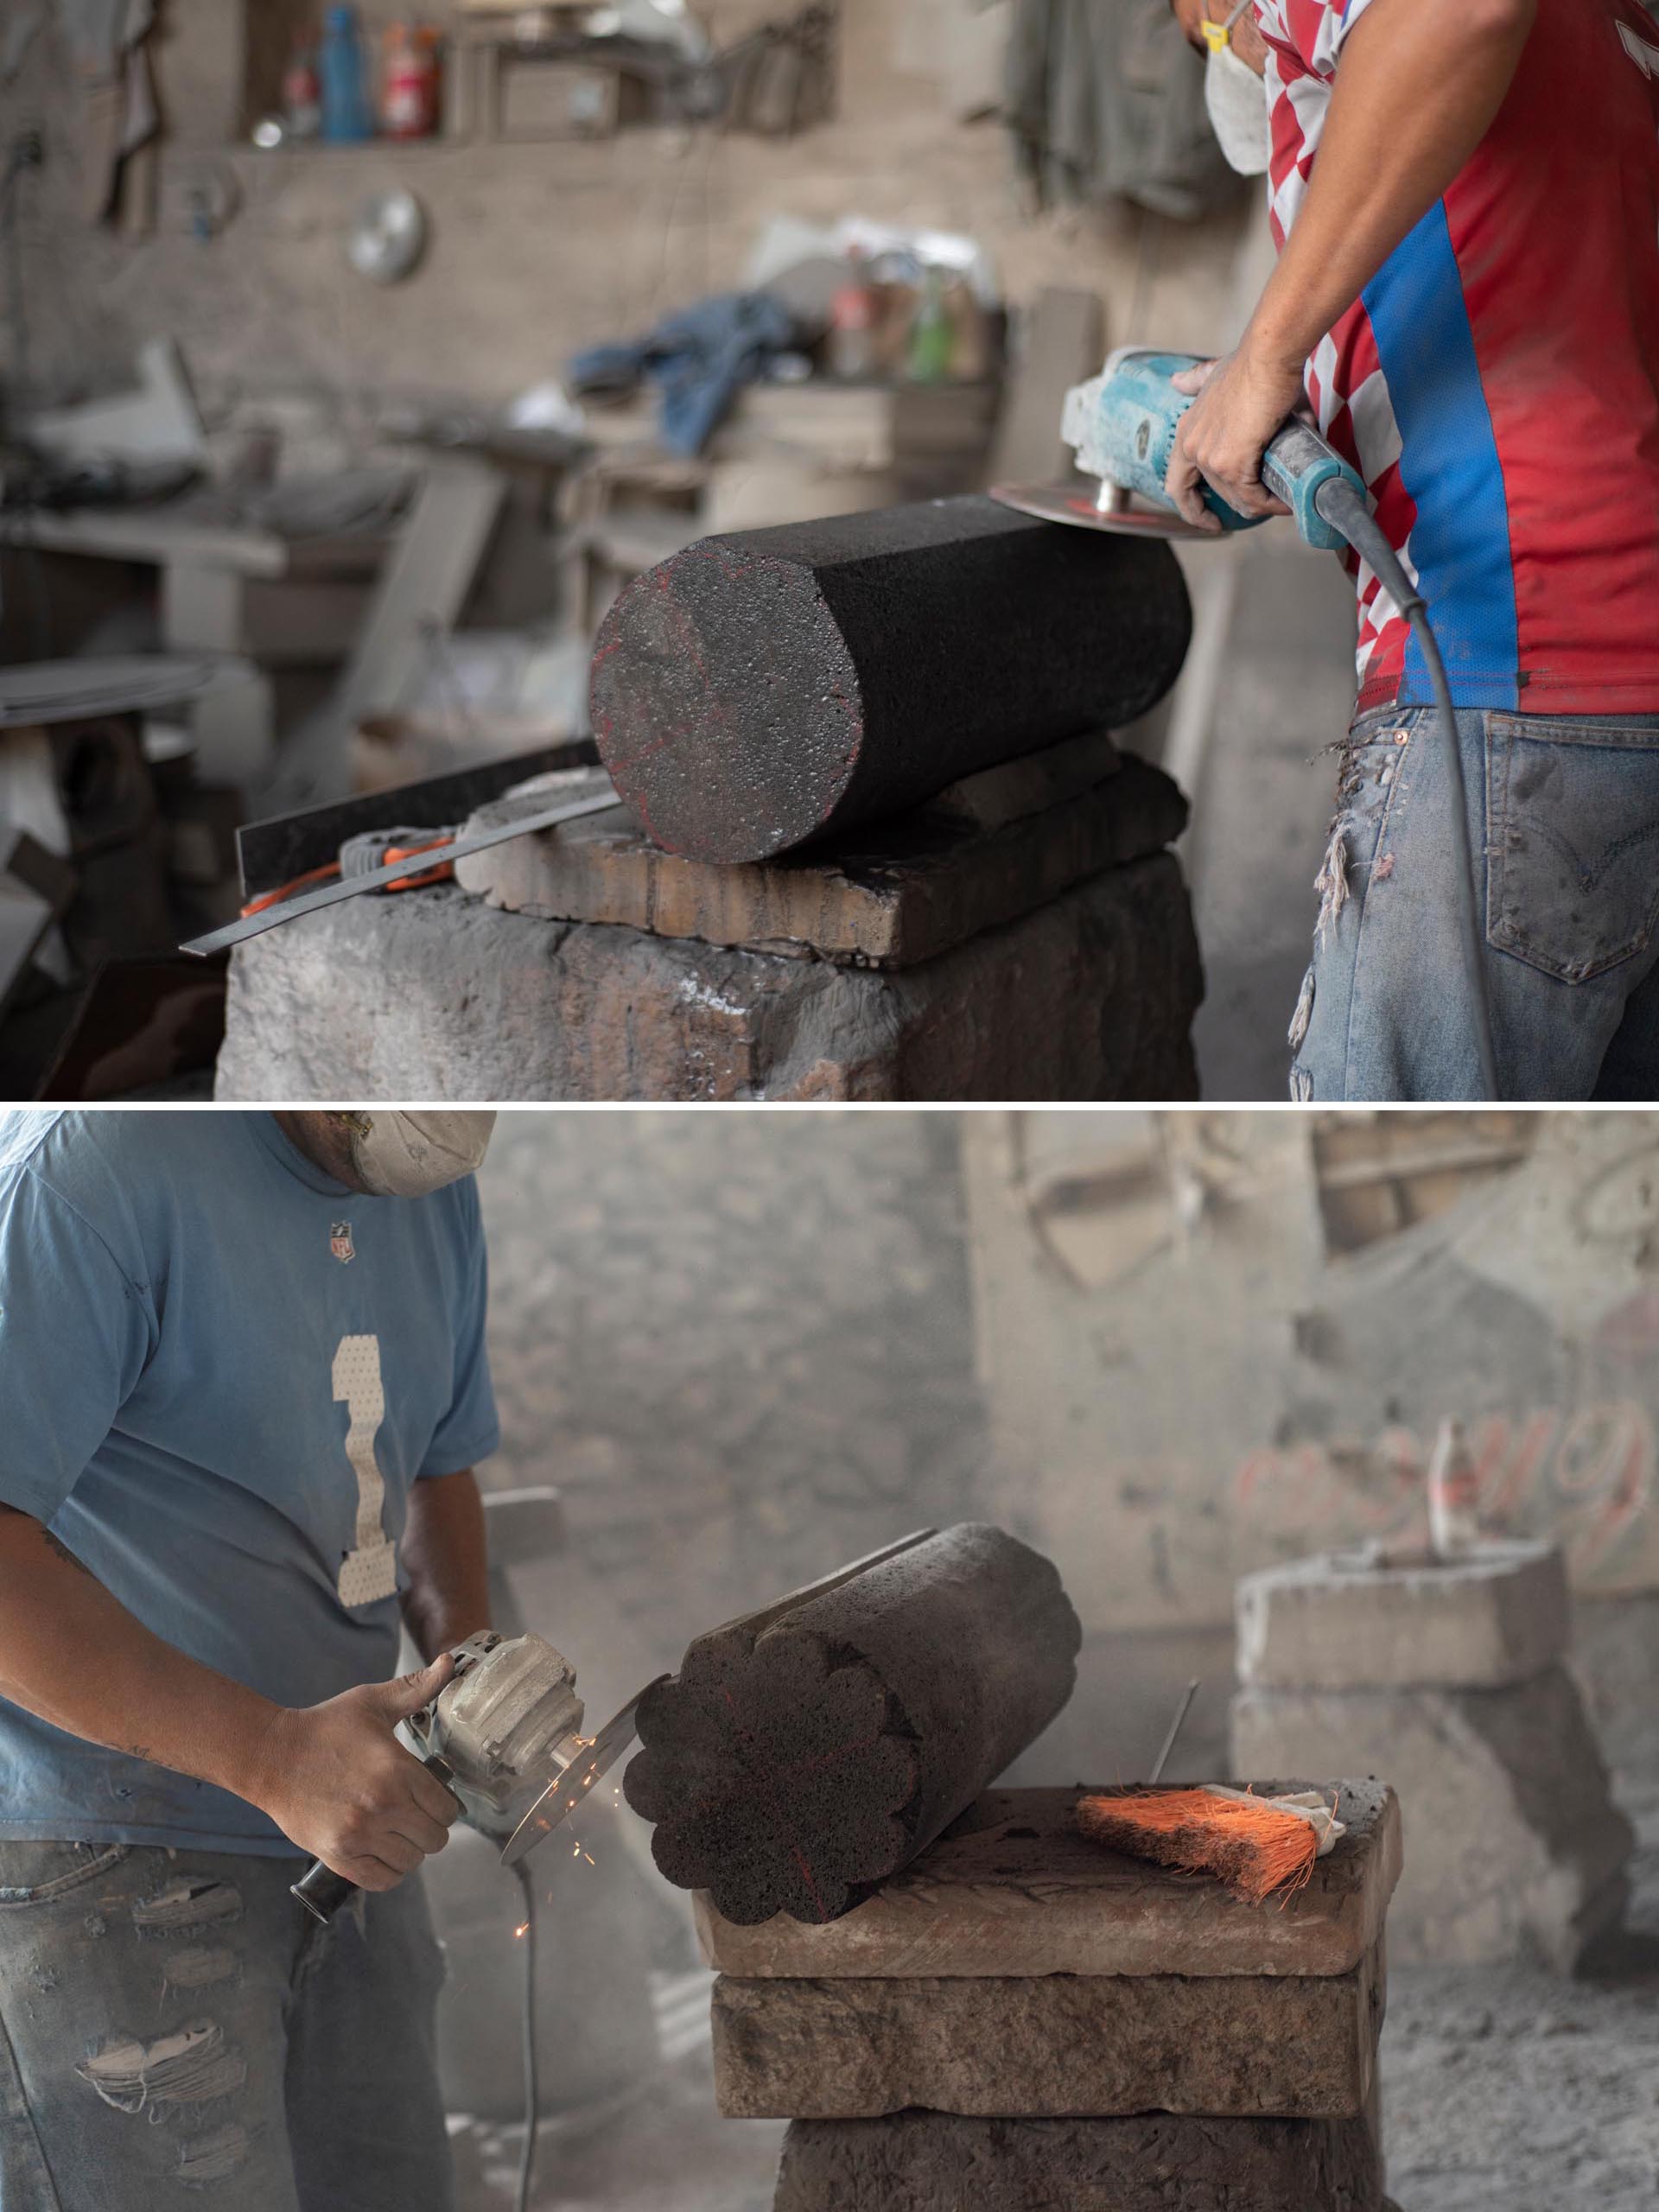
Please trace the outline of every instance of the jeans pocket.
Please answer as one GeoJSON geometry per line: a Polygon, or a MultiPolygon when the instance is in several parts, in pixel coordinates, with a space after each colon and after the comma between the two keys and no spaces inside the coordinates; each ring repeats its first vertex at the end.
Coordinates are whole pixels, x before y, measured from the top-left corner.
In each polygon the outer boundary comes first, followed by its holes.
{"type": "Polygon", "coordinates": [[[67,1841],[0,1842],[0,1910],[48,1904],[105,1874],[130,1855],[131,1847],[122,1844],[88,1844],[67,1841]]]}
{"type": "Polygon", "coordinates": [[[1636,956],[1649,946],[1659,906],[1659,719],[1532,717],[1493,712],[1487,721],[1489,867],[1488,942],[1565,983],[1584,983],[1636,956]]]}

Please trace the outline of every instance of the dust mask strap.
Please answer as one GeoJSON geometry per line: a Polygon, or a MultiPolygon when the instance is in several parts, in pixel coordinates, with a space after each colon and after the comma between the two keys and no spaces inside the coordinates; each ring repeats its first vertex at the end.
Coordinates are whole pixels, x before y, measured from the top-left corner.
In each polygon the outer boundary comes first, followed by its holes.
{"type": "Polygon", "coordinates": [[[1251,0],[1240,0],[1222,23],[1204,20],[1200,27],[1208,46],[1205,91],[1206,110],[1225,160],[1235,171],[1246,175],[1263,175],[1270,166],[1271,138],[1265,85],[1232,49],[1231,28],[1251,0]]]}
{"type": "Polygon", "coordinates": [[[476,1171],[486,1153],[497,1116],[492,1110],[399,1111],[375,1109],[346,1116],[352,1164],[358,1180],[368,1193],[380,1197],[415,1198],[426,1196],[476,1171]]]}

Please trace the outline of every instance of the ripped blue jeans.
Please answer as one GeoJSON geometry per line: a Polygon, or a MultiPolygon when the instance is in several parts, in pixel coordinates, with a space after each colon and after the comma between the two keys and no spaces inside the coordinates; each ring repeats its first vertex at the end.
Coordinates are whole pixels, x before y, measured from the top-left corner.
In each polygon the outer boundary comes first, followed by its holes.
{"type": "Polygon", "coordinates": [[[1313,957],[1291,1027],[1291,1097],[1300,1102],[1470,1100],[1481,1096],[1474,1016],[1459,941],[1452,837],[1469,838],[1500,1096],[1513,1101],[1655,1100],[1659,1090],[1659,715],[1532,715],[1478,709],[1457,713],[1468,818],[1457,823],[1443,734],[1433,709],[1383,707],[1358,715],[1342,747],[1336,818],[1320,874],[1313,957]]]}
{"type": "Polygon", "coordinates": [[[417,1877],[321,1926],[287,1894],[302,1860],[97,1843],[0,1841],[0,2212],[184,2212],[201,2202],[253,2212],[454,2212],[451,2165],[435,2061],[435,2009],[443,1968],[417,1877]]]}

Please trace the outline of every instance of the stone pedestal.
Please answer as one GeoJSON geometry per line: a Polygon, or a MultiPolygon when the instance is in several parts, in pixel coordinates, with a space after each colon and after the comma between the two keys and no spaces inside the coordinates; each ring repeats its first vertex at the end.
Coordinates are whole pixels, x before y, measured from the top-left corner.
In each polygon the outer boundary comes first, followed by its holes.
{"type": "Polygon", "coordinates": [[[1631,1828],[1610,1800],[1605,1768],[1579,1691],[1563,1663],[1569,1639],[1566,1580],[1560,1554],[1544,1545],[1490,1544],[1459,1563],[1317,1559],[1245,1579],[1237,1593],[1239,1690],[1232,1708],[1235,1763],[1307,1767],[1339,1758],[1384,1777],[1399,1792],[1411,1851],[1389,1923],[1395,1958],[1476,1963],[1534,1951],[1564,1971],[1623,1914],[1631,1828]]]}
{"type": "Polygon", "coordinates": [[[782,1916],[758,1927],[733,1927],[700,1899],[699,1935],[717,1979],[714,2003],[716,2097],[728,2115],[791,2118],[776,2204],[785,2212],[1022,2212],[1063,2203],[1074,2212],[1382,2212],[1375,2057],[1384,2006],[1383,1926],[1402,1860],[1398,1805],[1385,1785],[1332,1783],[1350,1831],[1298,1895],[1257,1910],[1236,1902],[1217,1885],[1103,1850],[1077,1833],[1073,1815],[1080,1789],[993,1791],[868,1901],[830,1924],[813,1928],[782,1916]]]}
{"type": "MultiPolygon", "coordinates": [[[[459,887],[359,897],[254,938],[235,952],[216,1094],[221,1100],[404,1096],[458,1100],[1142,1100],[1197,1095],[1189,1031],[1203,988],[1187,893],[1170,846],[1185,822],[1185,805],[1170,779],[1096,734],[969,779],[912,813],[773,862],[724,868],[660,853],[621,805],[560,830],[513,841],[459,864],[459,887]]],[[[485,810],[477,825],[550,798],[545,785],[485,810]]],[[[592,770],[551,780],[578,794],[592,770]]]]}
{"type": "Polygon", "coordinates": [[[1159,2114],[1065,2120],[968,2119],[913,2111],[878,2120],[792,2121],[785,2135],[774,2212],[1386,2212],[1376,2143],[1368,2122],[1168,2117],[1159,2114]]]}

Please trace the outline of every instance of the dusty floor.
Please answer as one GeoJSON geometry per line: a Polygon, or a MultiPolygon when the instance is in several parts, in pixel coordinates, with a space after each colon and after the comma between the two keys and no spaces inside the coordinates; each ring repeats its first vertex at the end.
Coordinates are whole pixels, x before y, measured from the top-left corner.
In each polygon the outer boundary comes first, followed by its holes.
{"type": "MultiPolygon", "coordinates": [[[[1639,1831],[1629,1926],[1594,1977],[1567,1983],[1541,1969],[1394,1967],[1383,2054],[1389,2185],[1404,2212],[1651,2212],[1659,2202],[1659,1744],[1650,1757],[1618,1772],[1617,1792],[1639,1831]]],[[[595,2127],[543,2133],[537,2206],[557,2212],[768,2212],[780,2126],[716,2118],[702,2007],[683,1976],[666,1994],[664,2046],[679,2054],[637,2098],[595,2127]]],[[[461,2141],[467,2212],[490,2212],[508,2204],[515,2141],[510,2133],[461,2141]]]]}

